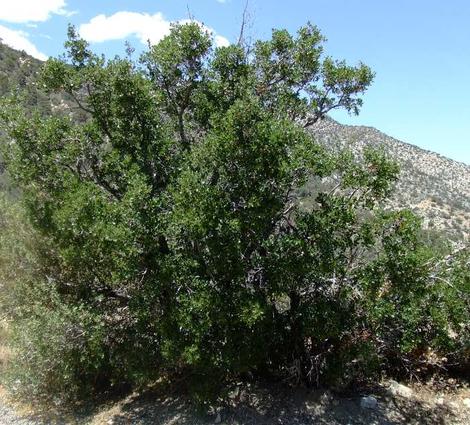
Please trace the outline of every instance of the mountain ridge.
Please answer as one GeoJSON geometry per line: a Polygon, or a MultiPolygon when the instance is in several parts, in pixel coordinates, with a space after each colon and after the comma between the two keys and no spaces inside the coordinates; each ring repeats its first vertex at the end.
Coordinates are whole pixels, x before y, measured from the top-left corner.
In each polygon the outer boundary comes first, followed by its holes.
{"type": "Polygon", "coordinates": [[[405,145],[409,145],[412,147],[422,151],[426,153],[432,154],[442,158],[443,159],[462,164],[467,167],[470,167],[470,165],[465,162],[449,157],[444,154],[427,149],[421,146],[416,145],[410,142],[407,142],[397,137],[388,134],[374,126],[365,125],[345,124],[338,121],[328,116],[327,119],[334,121],[341,126],[346,127],[359,128],[367,130],[375,130],[383,135],[393,139],[398,142],[405,145]]]}
{"type": "Polygon", "coordinates": [[[319,142],[330,148],[340,150],[346,148],[351,149],[356,157],[360,158],[365,147],[369,146],[382,149],[400,165],[400,174],[388,205],[391,208],[410,208],[423,217],[425,227],[444,230],[454,240],[468,240],[469,236],[468,231],[470,224],[470,166],[462,162],[456,161],[440,154],[394,138],[371,126],[355,126],[342,124],[328,117],[309,128],[313,135],[319,142]]]}

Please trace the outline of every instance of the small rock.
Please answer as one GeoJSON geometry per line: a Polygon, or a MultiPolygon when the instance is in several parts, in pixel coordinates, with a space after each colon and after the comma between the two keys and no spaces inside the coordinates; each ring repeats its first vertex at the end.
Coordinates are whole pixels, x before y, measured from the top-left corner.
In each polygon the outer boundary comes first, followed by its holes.
{"type": "Polygon", "coordinates": [[[223,421],[222,420],[220,412],[218,412],[216,417],[214,421],[215,424],[219,424],[223,421]]]}
{"type": "Polygon", "coordinates": [[[459,405],[455,401],[452,401],[448,402],[448,407],[454,410],[458,410],[459,409],[459,405]]]}
{"type": "Polygon", "coordinates": [[[375,409],[376,408],[378,403],[376,398],[372,396],[366,396],[361,398],[360,404],[362,408],[373,409],[375,409]]]}
{"type": "Polygon", "coordinates": [[[413,396],[413,390],[410,388],[397,382],[392,380],[391,382],[390,380],[390,386],[388,390],[392,395],[396,396],[400,396],[405,398],[409,398],[413,396]]]}
{"type": "Polygon", "coordinates": [[[232,391],[230,391],[228,395],[230,399],[237,399],[240,395],[240,387],[236,386],[232,391]]]}
{"type": "Polygon", "coordinates": [[[331,393],[327,389],[322,395],[321,393],[320,398],[319,400],[321,404],[329,404],[333,398],[331,393]]]}
{"type": "Polygon", "coordinates": [[[470,408],[470,398],[467,398],[463,399],[463,402],[464,406],[467,406],[465,407],[470,408]]]}

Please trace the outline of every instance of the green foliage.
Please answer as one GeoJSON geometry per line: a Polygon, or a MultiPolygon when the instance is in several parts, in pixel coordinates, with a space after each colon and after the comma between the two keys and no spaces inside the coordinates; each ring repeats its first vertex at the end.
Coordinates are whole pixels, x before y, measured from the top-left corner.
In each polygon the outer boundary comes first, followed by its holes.
{"type": "Polygon", "coordinates": [[[9,339],[8,346],[12,352],[7,369],[3,374],[4,380],[16,394],[38,397],[58,396],[65,399],[88,396],[91,390],[100,390],[127,382],[140,383],[144,380],[140,372],[143,365],[147,365],[146,380],[151,376],[151,363],[155,365],[156,353],[149,353],[145,342],[131,330],[125,314],[125,308],[117,305],[104,307],[108,302],[103,294],[96,295],[94,299],[79,303],[68,285],[59,285],[59,279],[64,271],[60,262],[60,252],[52,243],[51,239],[42,235],[27,222],[23,209],[3,194],[0,199],[0,280],[1,284],[0,301],[3,320],[7,320],[9,339]],[[113,317],[103,317],[103,313],[108,314],[113,310],[113,317]]]}
{"type": "Polygon", "coordinates": [[[29,306],[30,310],[23,311],[24,317],[17,318],[11,331],[13,335],[12,343],[13,347],[22,347],[19,351],[13,353],[13,359],[7,377],[7,381],[16,394],[37,397],[42,397],[44,393],[53,388],[55,392],[62,394],[64,398],[87,395],[83,389],[96,390],[109,383],[103,373],[107,368],[102,340],[106,337],[104,329],[100,324],[99,318],[77,307],[71,307],[64,304],[55,295],[51,299],[45,298],[53,294],[33,293],[24,295],[30,299],[40,296],[40,302],[33,303],[29,306]],[[44,306],[45,301],[48,305],[44,306]]]}
{"type": "MultiPolygon", "coordinates": [[[[33,394],[79,395],[102,386],[145,383],[167,370],[186,373],[201,401],[216,395],[221,383],[247,372],[281,373],[298,382],[347,384],[366,377],[386,364],[392,346],[395,357],[428,346],[442,353],[463,349],[465,342],[461,337],[468,323],[468,305],[444,285],[428,287],[433,278],[429,257],[419,243],[419,222],[409,212],[381,213],[381,206],[398,174],[397,166],[379,151],[367,150],[362,164],[348,154],[332,155],[316,143],[304,128],[337,107],[357,114],[362,103],[359,97],[372,82],[373,74],[364,64],[352,67],[324,56],[321,33],[312,24],[301,28],[295,37],[284,31],[274,30],[270,41],[259,41],[248,51],[238,45],[213,49],[211,37],[196,22],[174,26],[169,35],[142,55],[139,62],[118,58],[108,61],[94,54],[71,27],[65,57],[47,61],[40,81],[46,91],[68,96],[84,114],[82,118],[58,113],[46,118],[37,113],[24,115],[18,102],[5,100],[0,115],[11,142],[5,152],[9,172],[21,188],[32,234],[30,238],[48,249],[27,251],[32,263],[26,278],[4,277],[15,284],[5,290],[8,318],[12,322],[13,374],[33,394]],[[311,178],[333,178],[339,183],[329,191],[319,186],[313,206],[302,208],[295,193],[311,178]],[[432,305],[436,298],[445,306],[437,311],[432,305]],[[457,338],[445,339],[451,326],[457,338]]],[[[469,279],[463,267],[447,272],[456,291],[464,291],[469,279]]]]}
{"type": "Polygon", "coordinates": [[[443,256],[438,260],[434,256],[435,252],[420,242],[419,220],[407,211],[385,215],[385,235],[382,242],[385,250],[369,267],[364,277],[368,283],[369,299],[367,307],[373,329],[381,343],[379,350],[390,369],[410,374],[432,370],[438,367],[446,368],[447,364],[461,367],[468,363],[470,346],[468,336],[470,301],[468,265],[470,261],[469,249],[462,249],[454,254],[443,256]]]}

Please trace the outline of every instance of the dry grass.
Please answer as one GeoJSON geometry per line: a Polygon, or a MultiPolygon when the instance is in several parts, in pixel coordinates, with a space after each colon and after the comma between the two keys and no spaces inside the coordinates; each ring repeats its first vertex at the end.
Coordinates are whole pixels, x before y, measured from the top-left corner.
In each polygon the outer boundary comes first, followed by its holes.
{"type": "Polygon", "coordinates": [[[7,363],[11,356],[11,352],[6,343],[8,336],[8,324],[5,320],[1,320],[0,323],[0,372],[3,371],[7,363]]]}

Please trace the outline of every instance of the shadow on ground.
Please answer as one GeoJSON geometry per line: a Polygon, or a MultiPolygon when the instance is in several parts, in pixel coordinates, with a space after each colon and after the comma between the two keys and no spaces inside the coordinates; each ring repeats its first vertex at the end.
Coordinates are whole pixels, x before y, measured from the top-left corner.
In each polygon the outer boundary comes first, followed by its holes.
{"type": "Polygon", "coordinates": [[[406,398],[390,395],[384,387],[379,386],[367,390],[357,391],[342,397],[327,390],[292,389],[285,386],[269,384],[240,384],[232,389],[228,401],[220,405],[218,409],[210,413],[202,414],[196,409],[184,387],[160,383],[148,389],[128,395],[115,394],[113,398],[108,397],[101,402],[95,399],[90,405],[68,406],[67,411],[57,408],[34,410],[35,414],[29,413],[23,409],[15,410],[0,393],[0,425],[78,424],[101,425],[205,425],[217,423],[231,425],[314,425],[358,425],[362,424],[391,425],[417,424],[432,425],[467,425],[470,411],[462,402],[470,396],[468,387],[459,393],[439,395],[431,389],[414,389],[412,397],[406,398]],[[378,402],[376,408],[370,409],[361,407],[360,401],[363,395],[373,395],[378,402]]]}
{"type": "Polygon", "coordinates": [[[387,395],[385,391],[378,389],[374,393],[378,401],[377,409],[368,409],[360,407],[360,398],[362,394],[357,394],[353,397],[340,397],[326,391],[295,390],[271,386],[262,388],[245,388],[239,391],[237,397],[214,413],[205,415],[198,414],[186,395],[178,395],[174,392],[169,395],[157,388],[128,398],[120,405],[119,412],[101,418],[103,422],[96,420],[92,424],[135,424],[188,425],[221,423],[226,424],[262,425],[275,424],[288,425],[301,424],[305,425],[316,424],[338,425],[355,424],[415,424],[436,425],[454,423],[463,423],[449,407],[421,400],[417,397],[406,399],[387,395]]]}

